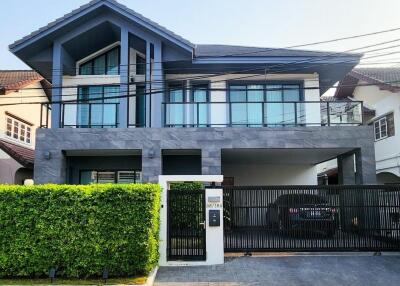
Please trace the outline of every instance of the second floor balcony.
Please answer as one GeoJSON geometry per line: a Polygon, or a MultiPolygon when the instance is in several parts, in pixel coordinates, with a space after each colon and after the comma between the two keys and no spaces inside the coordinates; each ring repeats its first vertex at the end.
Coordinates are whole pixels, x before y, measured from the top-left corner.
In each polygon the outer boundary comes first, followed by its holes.
{"type": "Polygon", "coordinates": [[[326,126],[349,125],[362,125],[362,102],[349,101],[343,102],[299,101],[280,101],[278,102],[207,102],[185,103],[164,103],[164,127],[269,127],[300,126],[326,126]]]}
{"type": "MultiPolygon", "coordinates": [[[[362,102],[354,101],[292,101],[266,102],[174,102],[162,103],[158,110],[152,110],[162,119],[162,127],[172,128],[193,127],[262,127],[327,126],[353,126],[362,125],[363,121],[362,112],[362,102]]],[[[94,102],[90,103],[68,103],[61,103],[61,110],[60,127],[65,128],[114,128],[121,127],[120,118],[121,106],[119,102],[105,103],[94,102]]],[[[150,115],[146,111],[146,103],[137,101],[135,107],[127,108],[128,128],[151,127],[146,124],[146,118],[150,115]]],[[[45,120],[46,114],[41,115],[45,120]]]]}

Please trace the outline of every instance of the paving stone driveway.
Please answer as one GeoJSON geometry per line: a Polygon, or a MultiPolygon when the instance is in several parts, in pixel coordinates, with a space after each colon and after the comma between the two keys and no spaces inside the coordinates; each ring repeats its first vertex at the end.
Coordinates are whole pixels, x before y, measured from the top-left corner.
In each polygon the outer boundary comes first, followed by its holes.
{"type": "Polygon", "coordinates": [[[229,286],[247,285],[251,286],[262,285],[268,286],[272,285],[291,286],[311,286],[318,285],[329,286],[333,285],[348,286],[377,286],[381,285],[388,286],[400,286],[400,256],[280,256],[278,257],[233,257],[225,258],[225,264],[217,266],[185,267],[161,267],[158,272],[155,284],[157,286],[192,286],[196,285],[229,286]]]}

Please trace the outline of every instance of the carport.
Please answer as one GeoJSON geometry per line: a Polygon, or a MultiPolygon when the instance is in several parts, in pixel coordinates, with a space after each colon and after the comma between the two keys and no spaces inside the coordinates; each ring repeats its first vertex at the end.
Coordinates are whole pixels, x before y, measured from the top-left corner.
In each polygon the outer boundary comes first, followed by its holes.
{"type": "Polygon", "coordinates": [[[285,148],[255,149],[236,148],[232,149],[222,149],[221,154],[221,163],[222,173],[227,181],[225,185],[244,186],[292,185],[317,185],[317,164],[337,158],[340,172],[340,179],[343,184],[356,184],[358,180],[357,164],[361,165],[359,162],[358,150],[353,148],[285,148]]]}

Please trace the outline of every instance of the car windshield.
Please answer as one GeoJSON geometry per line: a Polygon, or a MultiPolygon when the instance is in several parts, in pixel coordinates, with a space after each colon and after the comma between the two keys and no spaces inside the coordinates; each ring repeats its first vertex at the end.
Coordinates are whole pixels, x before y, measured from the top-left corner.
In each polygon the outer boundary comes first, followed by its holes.
{"type": "Polygon", "coordinates": [[[287,205],[300,204],[324,204],[327,202],[322,197],[317,195],[303,194],[293,194],[289,195],[282,195],[276,199],[276,204],[282,205],[283,204],[287,205]]]}

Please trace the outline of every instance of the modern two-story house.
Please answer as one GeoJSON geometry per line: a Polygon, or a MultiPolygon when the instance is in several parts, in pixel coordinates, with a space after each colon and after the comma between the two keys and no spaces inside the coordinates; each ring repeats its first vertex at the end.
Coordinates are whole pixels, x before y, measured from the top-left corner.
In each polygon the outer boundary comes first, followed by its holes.
{"type": "Polygon", "coordinates": [[[375,150],[376,156],[377,178],[380,184],[400,184],[400,117],[400,67],[382,67],[380,68],[357,68],[348,73],[341,82],[335,96],[339,100],[347,99],[363,101],[365,106],[374,112],[368,114],[365,118],[364,123],[368,125],[372,125],[374,129],[375,150]]]}
{"type": "Polygon", "coordinates": [[[341,79],[359,62],[361,55],[355,54],[219,45],[196,45],[113,0],[94,0],[10,45],[10,51],[52,83],[51,128],[43,128],[37,131],[35,162],[35,183],[156,182],[159,174],[224,175],[226,185],[317,185],[317,164],[338,157],[339,167],[339,181],[343,184],[375,184],[375,156],[372,126],[362,126],[362,102],[321,102],[320,95],[341,79]]]}
{"type": "Polygon", "coordinates": [[[35,144],[35,135],[36,129],[40,127],[40,113],[48,113],[42,109],[43,107],[41,103],[48,103],[51,96],[51,84],[37,73],[31,70],[0,70],[0,183],[19,184],[23,184],[26,179],[33,179],[34,150],[35,144]],[[30,103],[37,102],[34,104],[30,103]]]}

